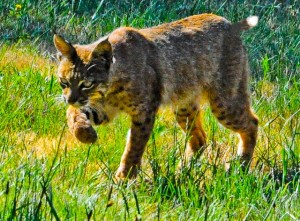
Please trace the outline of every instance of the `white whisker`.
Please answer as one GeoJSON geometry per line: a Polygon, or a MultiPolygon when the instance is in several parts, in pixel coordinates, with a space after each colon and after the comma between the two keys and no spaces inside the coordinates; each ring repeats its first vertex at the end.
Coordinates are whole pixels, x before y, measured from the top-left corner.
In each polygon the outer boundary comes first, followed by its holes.
{"type": "Polygon", "coordinates": [[[61,104],[66,102],[65,101],[62,95],[57,95],[59,96],[55,96],[54,99],[55,100],[57,104],[61,104]]]}
{"type": "Polygon", "coordinates": [[[95,64],[91,65],[87,70],[88,71],[95,66],[97,65],[95,64]]]}

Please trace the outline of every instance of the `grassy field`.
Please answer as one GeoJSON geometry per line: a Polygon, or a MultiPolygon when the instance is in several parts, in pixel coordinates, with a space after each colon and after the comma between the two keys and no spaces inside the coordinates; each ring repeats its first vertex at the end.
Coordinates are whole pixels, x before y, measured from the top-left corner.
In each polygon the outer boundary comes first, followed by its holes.
{"type": "Polygon", "coordinates": [[[0,220],[300,220],[300,46],[300,2],[296,0],[286,1],[237,0],[231,1],[169,1],[95,1],[64,1],[10,0],[2,0],[0,4],[0,168],[0,220]],[[51,40],[53,29],[74,42],[88,43],[120,26],[146,27],[204,12],[211,12],[224,16],[234,22],[255,14],[260,17],[259,25],[252,30],[245,32],[242,37],[248,50],[252,73],[251,90],[253,107],[260,119],[259,136],[251,171],[246,174],[240,171],[234,160],[238,140],[236,136],[218,124],[208,108],[204,113],[205,127],[208,137],[208,147],[201,159],[193,163],[190,168],[176,173],[176,168],[185,146],[186,138],[176,124],[170,110],[161,110],[143,159],[143,168],[137,181],[121,185],[114,182],[114,177],[125,143],[126,134],[129,127],[129,118],[123,114],[108,125],[97,127],[99,139],[94,145],[83,145],[76,141],[68,131],[65,116],[66,104],[58,102],[61,91],[56,79],[56,62],[54,58],[55,51],[51,40]],[[232,162],[232,171],[228,174],[224,168],[227,162],[232,162]]]}

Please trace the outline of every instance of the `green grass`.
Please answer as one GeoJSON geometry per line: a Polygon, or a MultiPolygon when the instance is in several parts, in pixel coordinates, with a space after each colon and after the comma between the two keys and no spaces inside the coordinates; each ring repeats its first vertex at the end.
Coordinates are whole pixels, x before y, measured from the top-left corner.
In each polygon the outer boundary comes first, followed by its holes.
{"type": "Polygon", "coordinates": [[[258,0],[244,1],[122,1],[62,1],[58,3],[49,0],[43,1],[26,0],[20,1],[0,1],[0,122],[0,220],[190,220],[300,220],[300,198],[299,194],[300,182],[300,71],[300,26],[300,3],[296,1],[262,1],[258,0]],[[178,128],[170,111],[161,111],[157,117],[155,128],[144,155],[142,171],[137,181],[120,185],[114,182],[114,175],[124,148],[126,134],[130,124],[128,116],[122,115],[109,125],[97,127],[99,139],[94,145],[84,145],[77,142],[67,130],[65,115],[66,105],[57,101],[61,91],[55,77],[56,65],[53,59],[52,29],[62,34],[73,42],[88,43],[122,25],[130,25],[136,27],[147,27],[202,12],[212,12],[224,16],[234,22],[253,14],[260,16],[259,25],[242,36],[248,50],[252,73],[251,87],[253,107],[260,119],[259,136],[251,171],[247,173],[241,172],[234,159],[238,140],[235,135],[226,130],[217,123],[208,109],[204,113],[204,126],[208,136],[208,147],[201,159],[194,162],[190,168],[178,172],[177,165],[181,158],[187,139],[178,128]],[[231,174],[225,171],[225,162],[232,162],[231,174]],[[18,10],[16,4],[21,4],[18,10]]]}

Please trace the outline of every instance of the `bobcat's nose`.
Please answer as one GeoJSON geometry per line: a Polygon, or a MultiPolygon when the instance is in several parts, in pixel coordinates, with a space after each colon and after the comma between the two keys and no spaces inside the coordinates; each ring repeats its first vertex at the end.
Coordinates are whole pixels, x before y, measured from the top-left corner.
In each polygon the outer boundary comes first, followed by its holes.
{"type": "Polygon", "coordinates": [[[77,106],[81,105],[79,104],[80,102],[80,95],[77,90],[71,90],[67,96],[66,95],[66,100],[69,105],[77,106]]]}
{"type": "Polygon", "coordinates": [[[67,103],[71,105],[75,105],[73,104],[77,103],[77,98],[71,96],[67,98],[67,103]]]}
{"type": "Polygon", "coordinates": [[[87,102],[85,99],[75,98],[70,97],[67,99],[67,103],[70,105],[79,107],[80,106],[84,106],[87,102]]]}
{"type": "Polygon", "coordinates": [[[77,101],[76,102],[72,101],[73,102],[68,102],[68,104],[74,107],[76,107],[78,108],[84,105],[82,104],[77,101]]]}

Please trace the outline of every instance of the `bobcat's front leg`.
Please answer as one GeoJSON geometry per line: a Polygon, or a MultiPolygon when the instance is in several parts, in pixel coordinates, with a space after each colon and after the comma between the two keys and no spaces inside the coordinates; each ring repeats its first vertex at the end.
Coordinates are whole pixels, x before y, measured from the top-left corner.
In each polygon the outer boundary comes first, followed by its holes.
{"type": "Polygon", "coordinates": [[[141,113],[132,117],[131,129],[129,131],[127,136],[127,140],[125,149],[121,159],[121,162],[116,174],[116,177],[121,179],[128,178],[136,177],[138,169],[140,168],[143,153],[146,145],[151,133],[154,124],[156,111],[149,113],[141,113]]]}
{"type": "Polygon", "coordinates": [[[92,126],[90,121],[85,113],[81,109],[73,107],[74,106],[69,106],[67,110],[67,120],[70,132],[81,142],[84,143],[94,143],[97,139],[97,134],[93,127],[92,126]]]}

